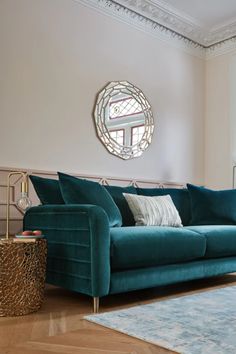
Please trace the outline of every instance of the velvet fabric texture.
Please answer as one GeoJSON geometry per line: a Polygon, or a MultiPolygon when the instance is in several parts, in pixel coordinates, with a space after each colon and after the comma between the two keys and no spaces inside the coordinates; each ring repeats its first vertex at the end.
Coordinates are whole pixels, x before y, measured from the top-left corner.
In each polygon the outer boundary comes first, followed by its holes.
{"type": "Polygon", "coordinates": [[[214,258],[219,257],[236,256],[236,226],[228,225],[208,225],[204,226],[190,226],[186,228],[198,233],[206,238],[206,252],[204,256],[206,258],[214,258]]]}
{"type": "Polygon", "coordinates": [[[189,191],[191,203],[192,217],[190,224],[193,225],[236,225],[236,190],[230,190],[214,191],[209,189],[188,184],[187,186],[189,191]]]}
{"type": "Polygon", "coordinates": [[[51,179],[39,177],[38,176],[30,175],[29,177],[33,185],[37,195],[40,200],[41,204],[64,204],[64,200],[62,196],[58,180],[51,179]]]}
{"type": "Polygon", "coordinates": [[[176,208],[178,211],[183,225],[189,225],[191,217],[191,207],[190,202],[189,193],[187,189],[169,188],[137,188],[137,194],[147,196],[159,196],[170,195],[174,203],[176,208]]]}
{"type": "Polygon", "coordinates": [[[63,198],[66,204],[87,204],[96,205],[102,207],[108,215],[109,223],[110,227],[122,225],[122,218],[119,210],[108,191],[101,185],[99,183],[83,179],[78,178],[59,172],[58,173],[60,186],[63,198]]]}
{"type": "Polygon", "coordinates": [[[179,263],[203,257],[206,249],[206,240],[204,236],[189,230],[183,228],[179,229],[171,227],[149,226],[141,227],[137,227],[118,228],[114,228],[110,230],[111,240],[111,263],[112,269],[129,269],[141,267],[147,267],[164,264],[179,263]]]}
{"type": "Polygon", "coordinates": [[[134,218],[132,213],[125,198],[124,199],[123,193],[136,194],[137,194],[136,188],[132,186],[124,187],[107,185],[103,187],[105,187],[112,197],[114,201],[118,207],[122,216],[122,225],[125,226],[134,226],[135,224],[134,218]]]}
{"type": "Polygon", "coordinates": [[[234,238],[236,227],[230,226],[186,227],[179,229],[159,227],[126,227],[110,228],[108,216],[102,207],[91,205],[67,205],[46,205],[29,208],[24,217],[24,229],[41,229],[47,238],[48,243],[47,282],[65,288],[89,295],[101,297],[113,293],[118,293],[173,283],[223,274],[236,271],[236,252],[234,238]],[[232,256],[225,256],[230,249],[232,256]],[[223,259],[220,254],[224,254],[223,259]]]}
{"type": "Polygon", "coordinates": [[[109,294],[110,278],[110,244],[109,223],[107,215],[101,207],[89,205],[44,205],[30,208],[26,213],[24,219],[24,229],[40,229],[46,237],[48,245],[47,266],[47,282],[62,287],[92,296],[103,296],[109,294]]]}
{"type": "Polygon", "coordinates": [[[130,291],[172,284],[185,281],[204,278],[221,275],[236,271],[236,257],[226,257],[228,258],[223,258],[204,260],[200,260],[182,263],[167,265],[123,271],[118,271],[111,274],[110,294],[120,293],[130,291]]]}

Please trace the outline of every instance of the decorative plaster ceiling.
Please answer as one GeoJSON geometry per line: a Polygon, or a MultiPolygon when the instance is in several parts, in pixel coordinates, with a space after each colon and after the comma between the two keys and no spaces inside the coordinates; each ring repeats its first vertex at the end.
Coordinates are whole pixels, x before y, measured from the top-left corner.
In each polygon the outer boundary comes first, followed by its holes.
{"type": "Polygon", "coordinates": [[[195,56],[208,59],[211,57],[231,52],[236,50],[236,0],[72,0],[94,9],[115,19],[130,25],[133,27],[183,50],[195,56]]]}
{"type": "MultiPolygon", "coordinates": [[[[236,21],[236,5],[235,0],[205,0],[207,1],[199,0],[162,0],[162,3],[172,7],[174,11],[180,12],[183,17],[189,16],[194,19],[202,26],[209,29],[234,22],[236,21]]],[[[158,0],[153,0],[154,3],[158,4],[158,0]]]]}
{"type": "Polygon", "coordinates": [[[208,47],[236,36],[236,0],[116,0],[116,2],[147,18],[148,18],[197,43],[204,47],[208,47]]]}

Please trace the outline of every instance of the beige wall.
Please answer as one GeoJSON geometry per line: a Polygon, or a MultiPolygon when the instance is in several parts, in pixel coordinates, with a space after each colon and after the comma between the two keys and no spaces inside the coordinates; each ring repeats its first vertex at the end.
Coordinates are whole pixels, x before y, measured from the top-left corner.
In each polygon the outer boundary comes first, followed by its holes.
{"type": "Polygon", "coordinates": [[[206,63],[206,100],[205,129],[205,182],[207,186],[214,188],[232,188],[232,170],[233,162],[236,161],[236,98],[236,61],[234,52],[229,54],[210,59],[206,63]]]}
{"type": "MultiPolygon", "coordinates": [[[[204,80],[205,62],[129,26],[70,0],[0,0],[0,125],[0,165],[48,170],[58,170],[91,174],[144,178],[174,181],[190,181],[194,183],[204,183],[204,80]],[[124,161],[109,154],[97,138],[92,117],[93,106],[97,92],[108,82],[113,80],[129,80],[142,89],[152,105],[155,121],[155,129],[153,141],[150,147],[141,158],[124,161]]],[[[208,156],[214,155],[208,146],[208,156]]]]}

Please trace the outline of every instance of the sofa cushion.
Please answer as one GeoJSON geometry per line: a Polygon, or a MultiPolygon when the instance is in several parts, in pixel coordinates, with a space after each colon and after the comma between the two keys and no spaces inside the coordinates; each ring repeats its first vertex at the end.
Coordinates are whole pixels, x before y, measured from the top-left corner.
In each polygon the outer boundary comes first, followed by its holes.
{"type": "Polygon", "coordinates": [[[62,173],[58,172],[61,190],[63,198],[66,204],[88,204],[97,205],[103,208],[107,214],[109,221],[109,225],[110,227],[122,225],[122,218],[119,210],[109,193],[104,187],[97,182],[90,181],[85,179],[82,179],[62,173]]]}
{"type": "Polygon", "coordinates": [[[206,240],[206,249],[205,258],[225,257],[230,256],[236,256],[236,226],[228,225],[207,225],[205,226],[189,226],[184,229],[187,229],[196,232],[200,235],[205,236],[206,240]]]}
{"type": "Polygon", "coordinates": [[[41,204],[64,204],[64,200],[62,196],[58,180],[51,179],[39,177],[38,176],[30,175],[29,177],[33,185],[37,195],[40,200],[41,204]]]}
{"type": "Polygon", "coordinates": [[[144,267],[183,262],[192,260],[205,256],[206,240],[204,236],[184,228],[178,229],[170,227],[149,226],[141,227],[133,227],[117,228],[111,229],[111,265],[113,270],[120,269],[129,269],[141,267],[144,267]]]}
{"type": "Polygon", "coordinates": [[[137,194],[136,188],[132,186],[123,187],[119,186],[113,186],[107,185],[103,187],[105,187],[112,197],[114,201],[118,207],[122,216],[122,225],[125,226],[134,226],[135,224],[134,218],[132,213],[124,196],[123,197],[123,193],[136,194],[137,194]]]}
{"type": "Polygon", "coordinates": [[[236,190],[223,190],[217,191],[209,189],[188,184],[188,189],[190,194],[192,217],[190,224],[195,226],[196,225],[236,225],[236,190]]]}
{"type": "Polygon", "coordinates": [[[189,193],[187,189],[171,188],[137,188],[137,194],[141,195],[150,196],[157,196],[170,195],[178,211],[183,224],[184,225],[189,225],[189,224],[191,217],[191,209],[189,193]]]}
{"type": "Polygon", "coordinates": [[[166,226],[181,227],[183,226],[178,212],[170,196],[171,195],[161,196],[152,196],[154,197],[147,196],[135,195],[124,193],[124,197],[125,197],[134,216],[136,226],[166,226]]]}

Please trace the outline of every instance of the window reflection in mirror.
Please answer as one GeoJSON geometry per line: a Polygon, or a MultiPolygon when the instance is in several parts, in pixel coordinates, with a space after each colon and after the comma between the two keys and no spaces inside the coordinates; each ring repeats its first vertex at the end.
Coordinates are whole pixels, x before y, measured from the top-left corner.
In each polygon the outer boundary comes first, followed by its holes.
{"type": "Polygon", "coordinates": [[[126,160],[141,156],[143,152],[147,149],[151,142],[154,128],[154,121],[151,106],[141,90],[128,81],[111,81],[98,93],[94,110],[94,116],[97,133],[99,138],[109,152],[114,155],[126,160]]]}
{"type": "Polygon", "coordinates": [[[111,98],[106,110],[106,125],[112,139],[116,141],[119,145],[131,146],[139,143],[143,136],[145,128],[145,117],[141,106],[137,100],[131,96],[123,93],[119,93],[111,98]]]}
{"type": "Polygon", "coordinates": [[[125,130],[123,129],[118,129],[114,130],[109,130],[110,135],[112,139],[116,141],[118,144],[123,145],[124,145],[125,130]]]}

